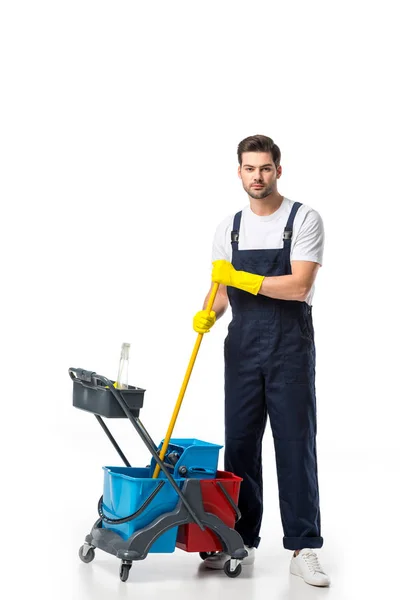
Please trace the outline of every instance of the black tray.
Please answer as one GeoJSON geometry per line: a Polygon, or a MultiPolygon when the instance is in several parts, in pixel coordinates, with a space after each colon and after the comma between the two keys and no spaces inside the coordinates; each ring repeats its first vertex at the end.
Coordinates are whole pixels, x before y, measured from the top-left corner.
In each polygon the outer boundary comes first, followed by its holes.
{"type": "MultiPolygon", "coordinates": [[[[105,384],[96,378],[96,373],[85,371],[78,369],[74,370],[70,369],[70,375],[73,380],[73,406],[80,409],[108,418],[127,418],[127,417],[112,392],[106,388],[105,384]]],[[[133,386],[129,386],[128,389],[118,390],[129,407],[132,416],[139,417],[140,408],[143,407],[145,389],[140,388],[133,386]]],[[[110,382],[114,385],[114,380],[110,382]]]]}

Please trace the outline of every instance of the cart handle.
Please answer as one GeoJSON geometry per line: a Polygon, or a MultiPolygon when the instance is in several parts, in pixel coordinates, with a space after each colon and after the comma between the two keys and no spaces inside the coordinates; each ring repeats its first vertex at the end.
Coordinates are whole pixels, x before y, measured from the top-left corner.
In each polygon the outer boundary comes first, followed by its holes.
{"type": "MultiPolygon", "coordinates": [[[[200,520],[179,488],[175,480],[163,464],[164,456],[161,459],[157,452],[156,445],[145,430],[139,419],[132,415],[124,398],[123,394],[123,390],[114,387],[113,383],[103,375],[98,375],[93,371],[84,371],[84,369],[75,369],[71,367],[68,371],[71,378],[76,380],[77,376],[84,378],[85,383],[90,387],[94,386],[93,380],[101,381],[107,387],[108,385],[110,393],[114,396],[131,423],[139,434],[143,442],[156,462],[159,469],[162,467],[164,474],[174,490],[182,501],[183,504],[195,523],[200,527],[201,531],[205,531],[205,527],[200,520]]],[[[82,385],[84,385],[81,378],[82,385]]]]}
{"type": "Polygon", "coordinates": [[[152,501],[159,492],[166,482],[161,480],[159,484],[156,488],[144,502],[140,508],[129,516],[124,518],[114,519],[109,518],[104,515],[103,508],[103,496],[99,499],[98,506],[98,513],[102,521],[106,523],[113,524],[120,524],[125,523],[131,521],[140,516],[147,507],[152,501]]]}
{"type": "Polygon", "coordinates": [[[112,381],[105,377],[106,376],[98,375],[96,372],[85,370],[81,368],[69,368],[68,371],[70,376],[73,381],[79,381],[83,386],[92,388],[98,386],[98,382],[101,382],[106,387],[115,389],[112,381]]]}
{"type": "Polygon", "coordinates": [[[99,376],[94,372],[82,369],[83,368],[69,368],[68,372],[70,376],[73,381],[78,381],[85,387],[97,387],[97,382],[102,380],[101,376],[99,376]]]}
{"type": "Polygon", "coordinates": [[[164,455],[161,459],[157,452],[156,446],[144,428],[139,419],[134,417],[130,412],[123,395],[123,390],[114,387],[113,383],[105,377],[92,372],[81,369],[70,368],[69,371],[70,376],[73,380],[79,377],[82,384],[92,388],[95,380],[102,382],[109,390],[117,400],[126,415],[138,433],[155,460],[160,471],[160,464],[167,479],[196,524],[200,527],[202,532],[206,529],[183,494],[176,482],[163,463],[164,455]],[[82,378],[86,382],[82,383],[82,378]]]}

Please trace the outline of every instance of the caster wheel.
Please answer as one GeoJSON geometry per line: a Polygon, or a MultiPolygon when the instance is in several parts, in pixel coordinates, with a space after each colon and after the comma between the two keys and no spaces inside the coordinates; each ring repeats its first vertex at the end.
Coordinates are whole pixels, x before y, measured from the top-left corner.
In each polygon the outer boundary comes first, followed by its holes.
{"type": "Polygon", "coordinates": [[[210,552],[200,552],[199,554],[201,559],[204,560],[209,557],[214,555],[217,554],[216,552],[212,551],[210,552]]]}
{"type": "Polygon", "coordinates": [[[81,546],[79,550],[79,556],[81,560],[85,563],[90,563],[95,557],[95,553],[93,548],[89,548],[88,552],[85,554],[83,553],[84,549],[84,546],[81,546]]]}
{"type": "Polygon", "coordinates": [[[239,576],[242,570],[242,565],[239,563],[234,571],[230,571],[230,560],[229,560],[225,562],[224,567],[224,571],[227,576],[231,578],[235,578],[235,577],[239,576]]]}
{"type": "Polygon", "coordinates": [[[128,580],[129,574],[131,568],[131,564],[123,563],[120,568],[120,579],[122,582],[126,582],[128,580]]]}

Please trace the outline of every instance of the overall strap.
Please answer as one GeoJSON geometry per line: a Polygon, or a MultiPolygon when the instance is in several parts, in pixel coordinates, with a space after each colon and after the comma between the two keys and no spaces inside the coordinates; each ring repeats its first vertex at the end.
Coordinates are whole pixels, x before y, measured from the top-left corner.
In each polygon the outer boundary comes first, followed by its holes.
{"type": "Polygon", "coordinates": [[[303,203],[295,202],[292,207],[287,223],[284,230],[283,239],[283,246],[285,257],[285,261],[290,272],[291,272],[290,261],[291,243],[293,232],[293,226],[294,220],[298,210],[303,203]]]}
{"type": "Polygon", "coordinates": [[[295,202],[291,210],[287,223],[285,227],[283,236],[284,244],[284,248],[290,252],[291,242],[293,231],[293,226],[294,220],[298,210],[302,204],[299,202],[295,202]]]}
{"type": "Polygon", "coordinates": [[[231,239],[232,251],[236,251],[238,250],[238,246],[239,234],[242,211],[236,213],[233,223],[233,228],[231,232],[231,239]]]}
{"type": "MultiPolygon", "coordinates": [[[[298,210],[303,203],[295,202],[292,207],[287,223],[285,227],[283,236],[284,246],[284,250],[290,258],[291,241],[293,232],[293,226],[294,220],[298,210]]],[[[233,224],[233,228],[231,232],[231,240],[232,250],[238,250],[238,246],[239,234],[242,211],[235,214],[233,224]]]]}

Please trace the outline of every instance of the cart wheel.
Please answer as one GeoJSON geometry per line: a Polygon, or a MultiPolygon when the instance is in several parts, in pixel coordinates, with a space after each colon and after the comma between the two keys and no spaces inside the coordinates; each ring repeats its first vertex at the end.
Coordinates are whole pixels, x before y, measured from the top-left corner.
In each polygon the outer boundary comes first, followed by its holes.
{"type": "Polygon", "coordinates": [[[126,582],[128,579],[130,570],[132,565],[128,563],[122,563],[120,569],[120,579],[122,582],[126,582]]]}
{"type": "Polygon", "coordinates": [[[84,552],[84,546],[81,546],[79,550],[79,556],[81,560],[85,563],[90,563],[95,557],[95,553],[93,548],[89,548],[88,552],[84,555],[83,550],[84,552]]]}
{"type": "Polygon", "coordinates": [[[239,576],[242,570],[242,565],[239,563],[234,571],[230,571],[230,560],[229,560],[225,562],[224,567],[224,571],[227,576],[231,578],[235,578],[235,577],[239,576]]]}
{"type": "Polygon", "coordinates": [[[209,551],[211,552],[200,552],[199,554],[201,559],[204,560],[211,556],[213,556],[218,553],[214,551],[209,551]]]}

